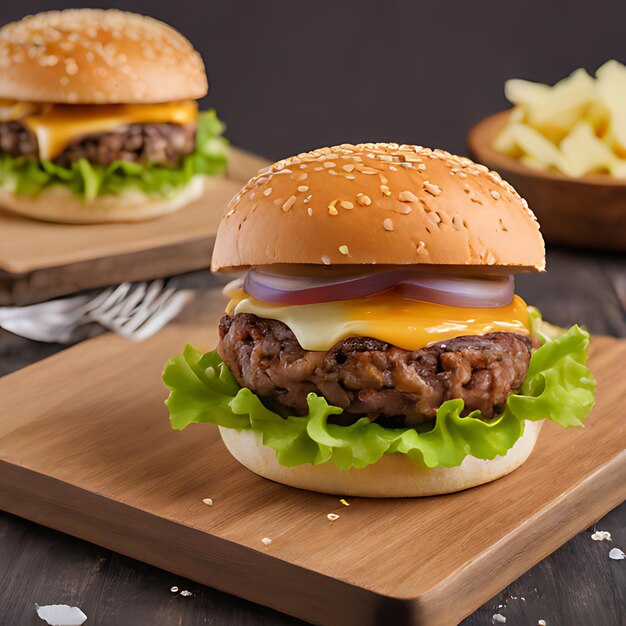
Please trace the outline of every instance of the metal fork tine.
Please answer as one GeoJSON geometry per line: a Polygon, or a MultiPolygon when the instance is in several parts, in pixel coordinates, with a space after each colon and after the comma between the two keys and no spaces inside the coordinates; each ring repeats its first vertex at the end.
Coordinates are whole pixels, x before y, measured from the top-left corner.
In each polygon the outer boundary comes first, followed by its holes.
{"type": "Polygon", "coordinates": [[[107,295],[107,297],[102,299],[95,308],[94,306],[89,310],[90,316],[96,316],[104,313],[108,311],[120,301],[128,292],[133,287],[131,283],[126,282],[121,284],[107,295]]]}
{"type": "Polygon", "coordinates": [[[120,309],[117,314],[118,317],[128,317],[144,297],[147,287],[147,283],[143,282],[137,285],[128,295],[126,299],[122,303],[123,305],[120,309]]]}
{"type": "Polygon", "coordinates": [[[123,328],[132,332],[144,323],[148,319],[163,307],[171,296],[176,293],[176,290],[172,288],[168,288],[155,299],[150,302],[142,303],[142,306],[138,308],[128,320],[123,321],[121,325],[123,328]]]}
{"type": "Polygon", "coordinates": [[[153,335],[169,321],[176,316],[193,296],[193,292],[189,291],[177,291],[172,294],[167,303],[162,306],[152,315],[133,333],[128,337],[133,340],[138,341],[146,339],[153,335]]]}

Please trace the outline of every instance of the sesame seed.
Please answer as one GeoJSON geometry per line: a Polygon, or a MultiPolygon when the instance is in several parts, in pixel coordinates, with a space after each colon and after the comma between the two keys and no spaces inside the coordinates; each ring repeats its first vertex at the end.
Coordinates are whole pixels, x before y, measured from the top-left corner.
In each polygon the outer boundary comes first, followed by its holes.
{"type": "Polygon", "coordinates": [[[417,246],[416,248],[416,252],[419,254],[423,254],[426,250],[426,245],[424,241],[419,241],[417,246]]]}
{"type": "Polygon", "coordinates": [[[419,201],[417,197],[412,192],[408,191],[402,191],[399,195],[399,200],[402,202],[417,202],[419,201]]]}
{"type": "Polygon", "coordinates": [[[440,187],[428,181],[425,181],[421,184],[425,191],[434,196],[438,196],[442,191],[440,187]]]}
{"type": "Polygon", "coordinates": [[[360,173],[368,175],[378,174],[380,172],[379,171],[373,168],[368,167],[364,166],[361,166],[356,168],[360,173]]]}
{"type": "Polygon", "coordinates": [[[354,204],[352,202],[346,201],[341,201],[340,204],[341,207],[345,209],[352,209],[354,208],[354,204]]]}
{"type": "Polygon", "coordinates": [[[351,172],[354,170],[355,166],[354,164],[347,164],[342,166],[342,169],[347,172],[351,172]]]}
{"type": "Polygon", "coordinates": [[[305,180],[308,176],[308,175],[305,171],[294,176],[294,179],[300,181],[305,180]]]}
{"type": "Polygon", "coordinates": [[[274,188],[270,187],[265,190],[264,189],[263,195],[267,197],[268,196],[272,193],[273,189],[274,188]]]}
{"type": "Polygon", "coordinates": [[[412,210],[413,210],[411,206],[407,204],[401,204],[394,209],[395,212],[406,215],[412,212],[412,210]]]}
{"type": "Polygon", "coordinates": [[[386,218],[383,222],[383,228],[387,231],[393,231],[394,229],[393,220],[392,222],[391,218],[386,218]]]}
{"type": "Polygon", "coordinates": [[[308,207],[307,210],[308,215],[311,216],[313,215],[313,209],[310,207],[308,207]]]}
{"type": "Polygon", "coordinates": [[[65,62],[65,70],[67,74],[72,75],[76,75],[78,72],[78,66],[74,60],[72,59],[67,59],[65,62]]]}
{"type": "Polygon", "coordinates": [[[328,210],[329,214],[334,216],[338,215],[338,211],[335,206],[338,200],[333,200],[328,206],[328,210]]]}
{"type": "Polygon", "coordinates": [[[528,203],[525,198],[521,198],[521,202],[525,209],[529,210],[529,206],[528,203]]]}
{"type": "Polygon", "coordinates": [[[303,201],[305,204],[309,202],[312,198],[312,194],[309,194],[303,201]]]}
{"type": "Polygon", "coordinates": [[[340,516],[338,514],[334,513],[331,513],[327,514],[327,519],[332,522],[337,520],[340,516]]]}
{"type": "Polygon", "coordinates": [[[278,198],[274,200],[274,204],[277,206],[279,206],[283,204],[284,200],[282,198],[278,198]]]}
{"type": "Polygon", "coordinates": [[[210,498],[206,498],[202,500],[203,503],[208,506],[212,506],[213,504],[213,500],[210,498]]]}
{"type": "Polygon", "coordinates": [[[330,265],[331,263],[330,259],[328,256],[324,255],[322,257],[321,255],[321,260],[324,265],[330,265]]]}
{"type": "Polygon", "coordinates": [[[336,163],[335,163],[331,161],[327,161],[323,163],[323,167],[326,168],[331,168],[336,167],[336,163]]]}
{"type": "Polygon", "coordinates": [[[364,194],[360,193],[358,194],[357,195],[357,202],[358,204],[363,206],[367,206],[371,205],[371,201],[370,197],[364,194]]]}
{"type": "Polygon", "coordinates": [[[339,252],[343,255],[349,255],[349,249],[347,245],[342,245],[340,246],[339,247],[339,252]]]}
{"type": "Polygon", "coordinates": [[[314,170],[317,171],[323,171],[323,168],[321,167],[315,167],[314,170]]]}
{"type": "Polygon", "coordinates": [[[173,593],[177,593],[179,591],[179,587],[175,586],[172,586],[170,590],[173,593]]]}
{"type": "Polygon", "coordinates": [[[500,199],[500,193],[496,190],[491,190],[490,193],[493,198],[497,200],[500,199]]]}
{"type": "Polygon", "coordinates": [[[388,168],[392,171],[398,171],[396,167],[392,166],[391,166],[388,168]]]}
{"type": "Polygon", "coordinates": [[[355,180],[356,177],[352,174],[346,174],[345,177],[346,179],[351,180],[355,180]]]}
{"type": "Polygon", "coordinates": [[[59,60],[57,56],[55,55],[45,55],[39,60],[39,64],[44,67],[51,66],[53,66],[57,64],[59,60]]]}
{"type": "Polygon", "coordinates": [[[308,191],[310,187],[303,185],[297,187],[297,191],[300,192],[304,193],[308,191]]]}
{"type": "Polygon", "coordinates": [[[285,202],[282,206],[282,210],[286,212],[290,210],[295,203],[296,201],[296,196],[292,195],[285,202]]]}
{"type": "Polygon", "coordinates": [[[305,169],[309,166],[305,163],[301,164],[299,166],[300,169],[305,169]]]}
{"type": "Polygon", "coordinates": [[[261,539],[261,541],[265,546],[269,546],[271,544],[272,540],[268,537],[265,537],[261,539]]]}

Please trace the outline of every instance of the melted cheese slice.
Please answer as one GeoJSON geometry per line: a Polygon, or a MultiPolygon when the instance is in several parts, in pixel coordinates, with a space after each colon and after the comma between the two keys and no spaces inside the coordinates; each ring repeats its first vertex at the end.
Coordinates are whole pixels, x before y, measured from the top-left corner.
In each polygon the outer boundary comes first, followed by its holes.
{"type": "Polygon", "coordinates": [[[239,289],[230,294],[231,298],[226,310],[227,314],[250,313],[262,318],[279,320],[290,328],[304,349],[314,351],[327,351],[339,341],[352,336],[363,336],[375,338],[407,350],[416,350],[437,342],[463,335],[479,335],[501,331],[528,335],[529,324],[527,306],[520,297],[515,296],[509,305],[495,308],[475,308],[455,307],[407,299],[391,292],[350,300],[308,305],[283,306],[254,299],[239,289]]]}
{"type": "Polygon", "coordinates": [[[196,122],[197,116],[197,102],[191,100],[158,104],[73,105],[55,104],[41,107],[35,112],[19,118],[22,123],[31,130],[38,140],[40,159],[53,159],[65,150],[67,145],[85,136],[112,131],[120,127],[135,123],[164,123],[183,124],[196,122]]]}

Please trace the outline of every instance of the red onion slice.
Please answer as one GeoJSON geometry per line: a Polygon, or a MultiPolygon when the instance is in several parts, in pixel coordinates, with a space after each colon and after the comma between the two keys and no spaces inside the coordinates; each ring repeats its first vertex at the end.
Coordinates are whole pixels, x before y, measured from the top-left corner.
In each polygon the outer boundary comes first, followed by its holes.
{"type": "Polygon", "coordinates": [[[396,290],[403,296],[410,299],[421,300],[451,306],[462,307],[491,308],[505,306],[512,301],[514,293],[514,279],[512,275],[485,278],[439,277],[418,274],[411,278],[403,280],[396,286],[396,290]]]}
{"type": "Polygon", "coordinates": [[[404,297],[452,306],[486,308],[504,306],[512,301],[514,290],[514,280],[512,275],[483,277],[453,277],[420,273],[409,267],[363,274],[337,275],[330,277],[308,277],[280,274],[254,269],[249,270],[245,277],[243,287],[244,291],[254,297],[263,301],[288,305],[301,305],[346,300],[363,297],[394,289],[404,297]]]}
{"type": "Polygon", "coordinates": [[[351,299],[371,295],[393,288],[399,281],[408,276],[407,272],[401,269],[363,274],[343,275],[331,277],[306,277],[271,273],[257,269],[252,269],[247,272],[244,281],[244,291],[256,298],[269,302],[288,304],[292,305],[309,304],[351,299]]]}

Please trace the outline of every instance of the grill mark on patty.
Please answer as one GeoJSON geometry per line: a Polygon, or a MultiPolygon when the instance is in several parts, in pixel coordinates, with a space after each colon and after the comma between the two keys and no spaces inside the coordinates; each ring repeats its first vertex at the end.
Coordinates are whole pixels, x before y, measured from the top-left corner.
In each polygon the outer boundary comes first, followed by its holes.
{"type": "MultiPolygon", "coordinates": [[[[118,160],[136,163],[144,163],[149,162],[162,165],[177,165],[184,157],[195,151],[195,124],[187,124],[181,125],[165,123],[161,124],[132,124],[120,127],[114,131],[86,136],[68,145],[62,153],[54,159],[55,163],[66,166],[83,158],[94,164],[106,166],[118,160]]],[[[16,121],[0,123],[0,151],[13,157],[24,156],[38,158],[39,154],[37,138],[26,126],[16,121]]]]}
{"type": "Polygon", "coordinates": [[[465,403],[464,416],[477,408],[487,420],[501,412],[508,396],[520,388],[528,369],[531,343],[530,338],[514,333],[496,332],[481,336],[462,336],[413,351],[404,350],[380,340],[367,337],[350,337],[338,343],[326,352],[307,351],[301,347],[292,331],[283,322],[259,318],[250,313],[222,317],[219,327],[218,353],[233,373],[239,384],[249,388],[265,401],[278,402],[289,412],[300,416],[307,413],[306,395],[311,392],[324,396],[329,403],[341,407],[348,415],[339,418],[348,421],[364,415],[387,426],[396,427],[430,421],[434,418],[438,407],[446,400],[461,397],[465,403]]]}

